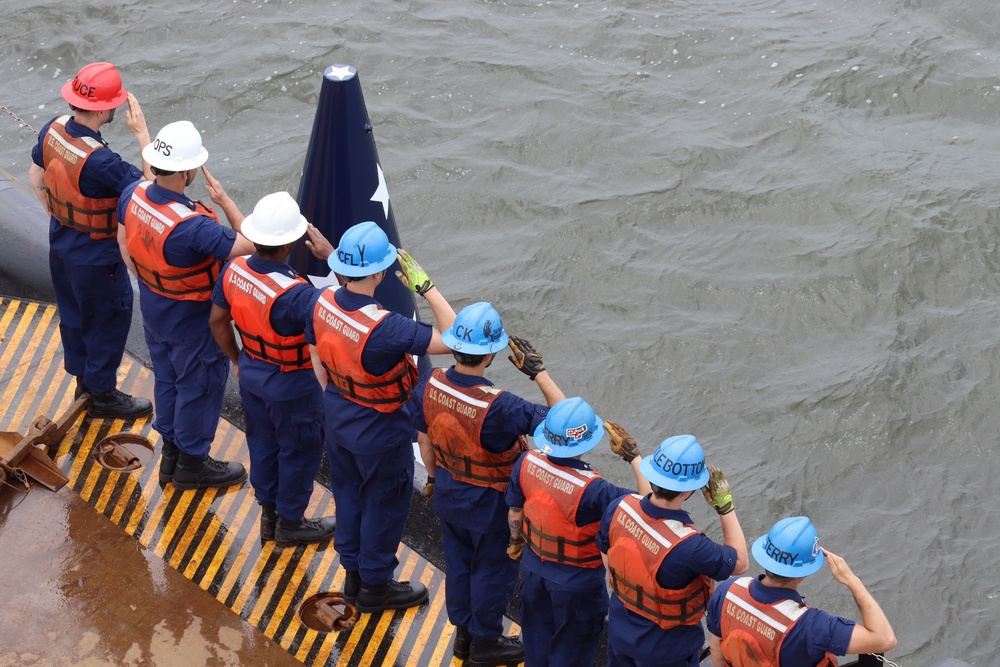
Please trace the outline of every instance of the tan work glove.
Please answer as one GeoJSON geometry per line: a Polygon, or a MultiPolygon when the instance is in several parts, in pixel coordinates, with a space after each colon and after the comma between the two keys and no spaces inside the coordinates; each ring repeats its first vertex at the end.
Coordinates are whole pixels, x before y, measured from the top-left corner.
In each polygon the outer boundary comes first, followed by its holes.
{"type": "Polygon", "coordinates": [[[604,421],[605,428],[611,438],[610,445],[611,449],[616,455],[621,456],[625,462],[630,463],[640,454],[635,438],[628,433],[620,424],[609,421],[604,421]]]}
{"type": "Polygon", "coordinates": [[[402,271],[396,271],[395,275],[409,290],[418,294],[423,295],[432,288],[434,284],[418,262],[407,252],[402,249],[398,249],[398,260],[401,267],[402,271]]]}
{"type": "Polygon", "coordinates": [[[435,478],[431,476],[428,476],[427,481],[424,486],[422,490],[422,495],[429,500],[433,499],[434,490],[435,482],[435,478]]]}
{"type": "Polygon", "coordinates": [[[515,561],[521,561],[523,556],[524,542],[523,538],[519,538],[515,539],[511,539],[507,548],[507,553],[508,557],[515,561]]]}
{"type": "Polygon", "coordinates": [[[710,477],[708,484],[702,490],[704,496],[707,502],[716,510],[719,515],[724,515],[736,509],[733,504],[730,484],[720,469],[714,466],[708,466],[710,477]]]}
{"type": "Polygon", "coordinates": [[[537,375],[545,370],[541,353],[537,352],[529,342],[522,338],[510,335],[508,344],[513,354],[507,357],[513,365],[532,380],[535,380],[537,375]]]}

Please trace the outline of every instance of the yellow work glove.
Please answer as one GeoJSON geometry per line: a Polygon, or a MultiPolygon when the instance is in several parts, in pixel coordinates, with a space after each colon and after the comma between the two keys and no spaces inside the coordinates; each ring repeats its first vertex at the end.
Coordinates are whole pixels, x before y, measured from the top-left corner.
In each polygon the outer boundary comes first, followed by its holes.
{"type": "Polygon", "coordinates": [[[635,439],[620,424],[609,421],[604,421],[605,428],[611,438],[610,445],[612,451],[626,462],[630,463],[641,454],[635,439]]]}
{"type": "Polygon", "coordinates": [[[409,290],[418,294],[423,295],[432,288],[434,284],[420,265],[409,253],[402,249],[398,249],[398,260],[401,267],[402,271],[396,271],[395,275],[409,290]]]}
{"type": "Polygon", "coordinates": [[[710,477],[708,484],[702,490],[704,496],[707,502],[716,510],[719,515],[724,515],[734,510],[730,485],[723,472],[715,466],[708,466],[710,477]]]}
{"type": "Polygon", "coordinates": [[[513,354],[507,357],[513,365],[532,380],[535,380],[537,375],[545,370],[541,353],[537,352],[527,340],[516,336],[509,336],[509,346],[513,354]]]}
{"type": "Polygon", "coordinates": [[[512,537],[507,548],[507,553],[508,557],[515,561],[521,561],[523,556],[524,542],[523,538],[512,539],[512,537]]]}
{"type": "Polygon", "coordinates": [[[428,476],[427,481],[422,490],[423,496],[429,500],[433,499],[435,481],[435,477],[428,476]]]}

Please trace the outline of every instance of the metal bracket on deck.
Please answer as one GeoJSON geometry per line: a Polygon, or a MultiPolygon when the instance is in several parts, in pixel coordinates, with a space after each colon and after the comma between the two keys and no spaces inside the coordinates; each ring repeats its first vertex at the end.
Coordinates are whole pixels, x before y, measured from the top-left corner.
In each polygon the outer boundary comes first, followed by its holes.
{"type": "Polygon", "coordinates": [[[59,443],[79,417],[87,408],[91,399],[90,394],[85,393],[75,400],[68,410],[54,422],[46,416],[39,416],[32,422],[26,435],[15,432],[0,432],[0,479],[7,476],[19,478],[25,475],[49,489],[55,491],[62,488],[69,480],[47,454],[44,448],[59,443]]]}

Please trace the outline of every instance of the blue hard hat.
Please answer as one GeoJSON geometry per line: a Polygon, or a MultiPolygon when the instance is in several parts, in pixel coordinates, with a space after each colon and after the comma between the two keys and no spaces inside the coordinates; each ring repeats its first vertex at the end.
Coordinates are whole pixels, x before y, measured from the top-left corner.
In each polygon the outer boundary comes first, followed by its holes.
{"type": "Polygon", "coordinates": [[[548,455],[561,458],[572,458],[586,453],[600,443],[605,431],[602,419],[597,416],[591,406],[581,398],[575,397],[562,400],[550,409],[545,419],[536,429],[533,435],[535,448],[548,455]]]}
{"type": "Polygon", "coordinates": [[[652,456],[643,459],[640,465],[640,470],[646,479],[652,484],[663,489],[676,492],[692,491],[702,488],[708,483],[710,474],[705,464],[704,450],[693,435],[678,435],[665,439],[657,448],[652,456]]]}
{"type": "Polygon", "coordinates": [[[368,221],[350,227],[341,237],[340,244],[328,260],[331,270],[340,275],[350,277],[363,277],[372,275],[388,268],[397,260],[397,249],[390,243],[386,234],[375,222],[368,221]]]}
{"type": "Polygon", "coordinates": [[[451,328],[441,333],[442,342],[449,348],[458,352],[475,355],[493,354],[507,346],[509,339],[503,328],[499,313],[488,302],[478,302],[462,309],[458,314],[451,328]]]}
{"type": "Polygon", "coordinates": [[[794,578],[808,576],[819,570],[825,562],[825,557],[821,550],[818,534],[808,517],[791,517],[780,520],[772,527],[767,535],[759,537],[752,545],[752,554],[757,563],[770,572],[777,575],[794,578]]]}

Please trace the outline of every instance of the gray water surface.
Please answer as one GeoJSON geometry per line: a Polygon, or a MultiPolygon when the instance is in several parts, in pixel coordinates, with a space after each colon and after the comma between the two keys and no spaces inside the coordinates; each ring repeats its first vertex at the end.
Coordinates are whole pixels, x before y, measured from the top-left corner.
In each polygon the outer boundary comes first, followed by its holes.
{"type": "MultiPolygon", "coordinates": [[[[457,308],[482,299],[495,303],[508,330],[535,342],[560,386],[633,431],[647,453],[670,434],[693,433],[732,481],[741,521],[751,541],[784,515],[808,514],[826,547],[844,556],[886,610],[900,641],[891,657],[904,666],[947,655],[979,665],[1000,665],[995,629],[1000,626],[996,554],[1000,533],[996,488],[1000,345],[996,231],[1000,169],[1000,4],[986,0],[682,1],[660,3],[297,1],[66,3],[0,0],[2,101],[36,128],[65,109],[58,90],[87,61],[112,60],[142,104],[152,133],[170,121],[190,119],[203,131],[211,169],[246,213],[267,192],[297,189],[323,70],[334,62],[354,65],[359,71],[401,237],[457,308]]],[[[26,180],[33,134],[0,114],[0,166],[26,180]]],[[[810,603],[858,619],[851,595],[824,570],[803,585],[810,603]]],[[[499,385],[541,401],[536,388],[503,361],[490,370],[499,385]]],[[[608,478],[629,483],[626,465],[604,449],[588,457],[608,478]]],[[[104,134],[127,160],[139,157],[122,117],[104,134]]],[[[715,536],[721,535],[712,510],[693,497],[692,515],[715,536]]]]}

